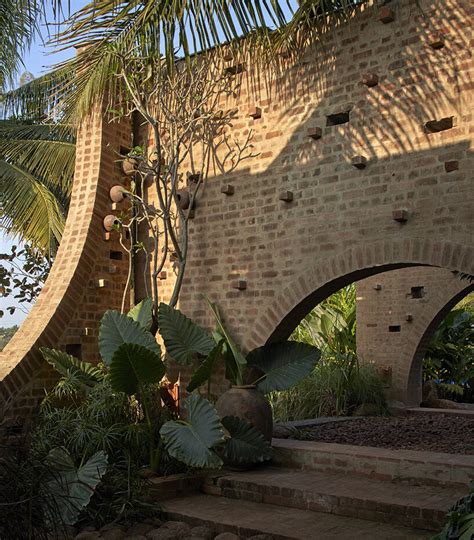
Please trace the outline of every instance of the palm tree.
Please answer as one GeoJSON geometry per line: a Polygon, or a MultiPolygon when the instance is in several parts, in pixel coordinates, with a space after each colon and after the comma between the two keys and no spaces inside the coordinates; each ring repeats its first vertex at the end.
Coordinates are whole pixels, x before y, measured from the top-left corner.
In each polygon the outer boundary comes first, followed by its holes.
{"type": "MultiPolygon", "coordinates": [[[[45,122],[48,112],[48,101],[41,96],[52,91],[58,82],[56,75],[47,75],[36,80],[29,74],[20,78],[21,92],[14,98],[15,92],[4,94],[1,101],[4,119],[0,121],[0,227],[12,236],[18,236],[45,255],[54,255],[63,231],[71,188],[74,165],[74,131],[56,122],[45,122]]],[[[47,5],[52,7],[54,19],[61,13],[61,0],[46,2],[35,0],[1,0],[0,5],[0,91],[5,91],[13,82],[22,64],[22,57],[29,48],[35,35],[39,32],[39,23],[45,20],[47,5]]]]}
{"type": "Polygon", "coordinates": [[[55,123],[33,123],[29,121],[0,121],[0,226],[11,236],[18,236],[46,255],[53,256],[60,241],[67,212],[74,170],[75,149],[74,132],[63,125],[55,123]]]}

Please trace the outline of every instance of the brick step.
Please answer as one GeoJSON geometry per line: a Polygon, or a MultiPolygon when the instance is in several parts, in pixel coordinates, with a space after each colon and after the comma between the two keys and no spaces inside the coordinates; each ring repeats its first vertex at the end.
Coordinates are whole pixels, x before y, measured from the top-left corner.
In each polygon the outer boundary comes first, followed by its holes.
{"type": "Polygon", "coordinates": [[[384,480],[407,483],[415,485],[464,487],[467,489],[474,478],[474,456],[407,450],[395,450],[380,448],[285,439],[273,439],[274,456],[273,463],[279,466],[296,469],[342,472],[384,480]]]}
{"type": "Polygon", "coordinates": [[[442,529],[446,513],[457,499],[467,493],[464,488],[428,486],[413,486],[340,473],[330,472],[302,471],[267,467],[263,469],[247,472],[231,473],[222,472],[209,476],[205,481],[202,488],[206,494],[282,506],[359,518],[386,523],[405,525],[421,529],[436,530],[442,529]]]}
{"type": "Polygon", "coordinates": [[[187,522],[193,525],[210,525],[218,532],[232,532],[243,537],[247,537],[259,534],[271,535],[275,540],[303,539],[308,540],[366,540],[372,538],[379,540],[424,540],[430,538],[431,533],[403,526],[380,523],[354,518],[272,505],[205,495],[195,495],[186,497],[173,499],[164,502],[161,506],[164,518],[187,522]]]}

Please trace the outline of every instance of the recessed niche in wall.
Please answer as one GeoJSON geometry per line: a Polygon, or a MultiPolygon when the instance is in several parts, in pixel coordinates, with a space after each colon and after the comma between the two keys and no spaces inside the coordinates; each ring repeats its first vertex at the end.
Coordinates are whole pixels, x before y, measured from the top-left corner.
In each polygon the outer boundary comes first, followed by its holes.
{"type": "Polygon", "coordinates": [[[332,126],[344,124],[349,122],[349,113],[348,111],[346,112],[340,112],[328,115],[327,116],[327,121],[326,125],[328,126],[332,126]]]}
{"type": "Polygon", "coordinates": [[[82,349],[81,344],[68,344],[65,346],[66,352],[66,353],[80,359],[82,358],[82,349]]]}
{"type": "Polygon", "coordinates": [[[389,325],[388,330],[390,332],[401,332],[401,326],[399,325],[389,325]]]}
{"type": "Polygon", "coordinates": [[[411,296],[414,300],[415,299],[423,298],[425,294],[424,287],[422,286],[414,286],[416,287],[411,287],[411,296]]]}
{"type": "Polygon", "coordinates": [[[123,260],[123,252],[121,251],[110,251],[110,259],[115,260],[123,260]]]}
{"type": "Polygon", "coordinates": [[[432,120],[425,123],[425,129],[427,133],[435,133],[439,132],[453,128],[454,124],[454,118],[454,116],[447,117],[437,120],[432,120]]]}

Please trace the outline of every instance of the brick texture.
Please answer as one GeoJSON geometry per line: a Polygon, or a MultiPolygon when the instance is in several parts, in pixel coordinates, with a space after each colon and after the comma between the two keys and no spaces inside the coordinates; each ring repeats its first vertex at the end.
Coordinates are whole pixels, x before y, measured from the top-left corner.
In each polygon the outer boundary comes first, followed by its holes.
{"type": "MultiPolygon", "coordinates": [[[[244,72],[232,75],[241,83],[237,98],[227,105],[239,108],[232,135],[242,140],[252,128],[254,149],[259,155],[226,175],[210,179],[200,196],[190,228],[191,241],[188,265],[180,305],[187,315],[210,327],[213,323],[202,299],[203,292],[219,305],[230,332],[247,349],[288,336],[301,319],[316,304],[346,284],[395,269],[425,265],[474,274],[472,157],[472,93],[473,87],[472,28],[473,5],[467,0],[422,0],[423,15],[415,0],[403,0],[393,4],[394,20],[388,24],[380,23],[376,6],[369,6],[347,23],[324,35],[324,46],[310,46],[297,61],[282,57],[276,77],[247,59],[244,72]],[[426,123],[453,117],[452,128],[428,133],[426,123]],[[441,31],[445,45],[442,49],[430,48],[427,36],[441,31]],[[410,212],[406,223],[394,221],[391,214],[402,207],[410,212]],[[369,88],[361,80],[366,72],[377,73],[378,85],[369,88]],[[366,156],[368,166],[359,170],[351,164],[352,156],[366,156]],[[262,115],[257,122],[247,114],[257,103],[262,115]],[[292,202],[279,201],[281,191],[293,192],[292,202]],[[233,185],[234,193],[230,197],[220,191],[223,185],[233,185]],[[246,288],[235,289],[236,281],[246,281],[246,288]],[[320,127],[320,139],[307,136],[320,127]]],[[[111,212],[109,188],[124,181],[116,167],[114,150],[130,145],[131,126],[110,124],[97,113],[80,131],[73,200],[64,239],[54,268],[42,294],[24,326],[0,357],[0,391],[4,401],[14,400],[20,418],[36,401],[49,375],[36,351],[39,345],[78,346],[89,361],[97,359],[97,324],[105,308],[118,308],[125,277],[126,258],[112,261],[118,271],[109,276],[110,251],[119,249],[113,232],[106,242],[101,220],[111,212]],[[95,287],[99,279],[105,279],[109,286],[95,287]]],[[[410,373],[418,372],[407,352],[393,369],[393,394],[406,399],[411,395],[410,373]]],[[[160,296],[165,300],[172,287],[174,271],[171,263],[160,283],[160,296]]],[[[223,389],[222,379],[216,376],[212,390],[216,393],[223,389]]],[[[417,314],[412,323],[419,336],[424,336],[417,314]]],[[[137,281],[136,294],[144,295],[144,286],[137,281]]],[[[144,261],[137,263],[137,277],[142,275],[144,261]]],[[[406,335],[407,324],[400,322],[402,334],[406,335]]]]}

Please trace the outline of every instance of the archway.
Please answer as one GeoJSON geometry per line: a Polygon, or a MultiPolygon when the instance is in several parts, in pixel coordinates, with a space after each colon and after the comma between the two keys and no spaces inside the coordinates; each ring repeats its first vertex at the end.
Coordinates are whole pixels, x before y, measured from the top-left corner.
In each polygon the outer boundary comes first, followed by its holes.
{"type": "MultiPolygon", "coordinates": [[[[428,240],[416,240],[403,242],[389,241],[374,245],[367,249],[351,249],[300,273],[292,279],[290,284],[272,301],[271,305],[262,307],[249,341],[249,347],[263,343],[286,339],[298,324],[314,306],[341,288],[351,283],[393,270],[414,267],[437,267],[472,274],[470,248],[448,242],[435,243],[428,240]]],[[[418,345],[418,340],[413,346],[413,353],[409,358],[406,354],[396,365],[392,365],[392,388],[389,396],[410,405],[419,405],[421,398],[421,381],[414,381],[418,371],[411,366],[416,364],[415,350],[418,345]]],[[[468,282],[461,282],[453,273],[454,284],[449,300],[459,293],[459,289],[469,286],[468,282]]],[[[415,323],[427,327],[421,320],[415,323]]]]}

